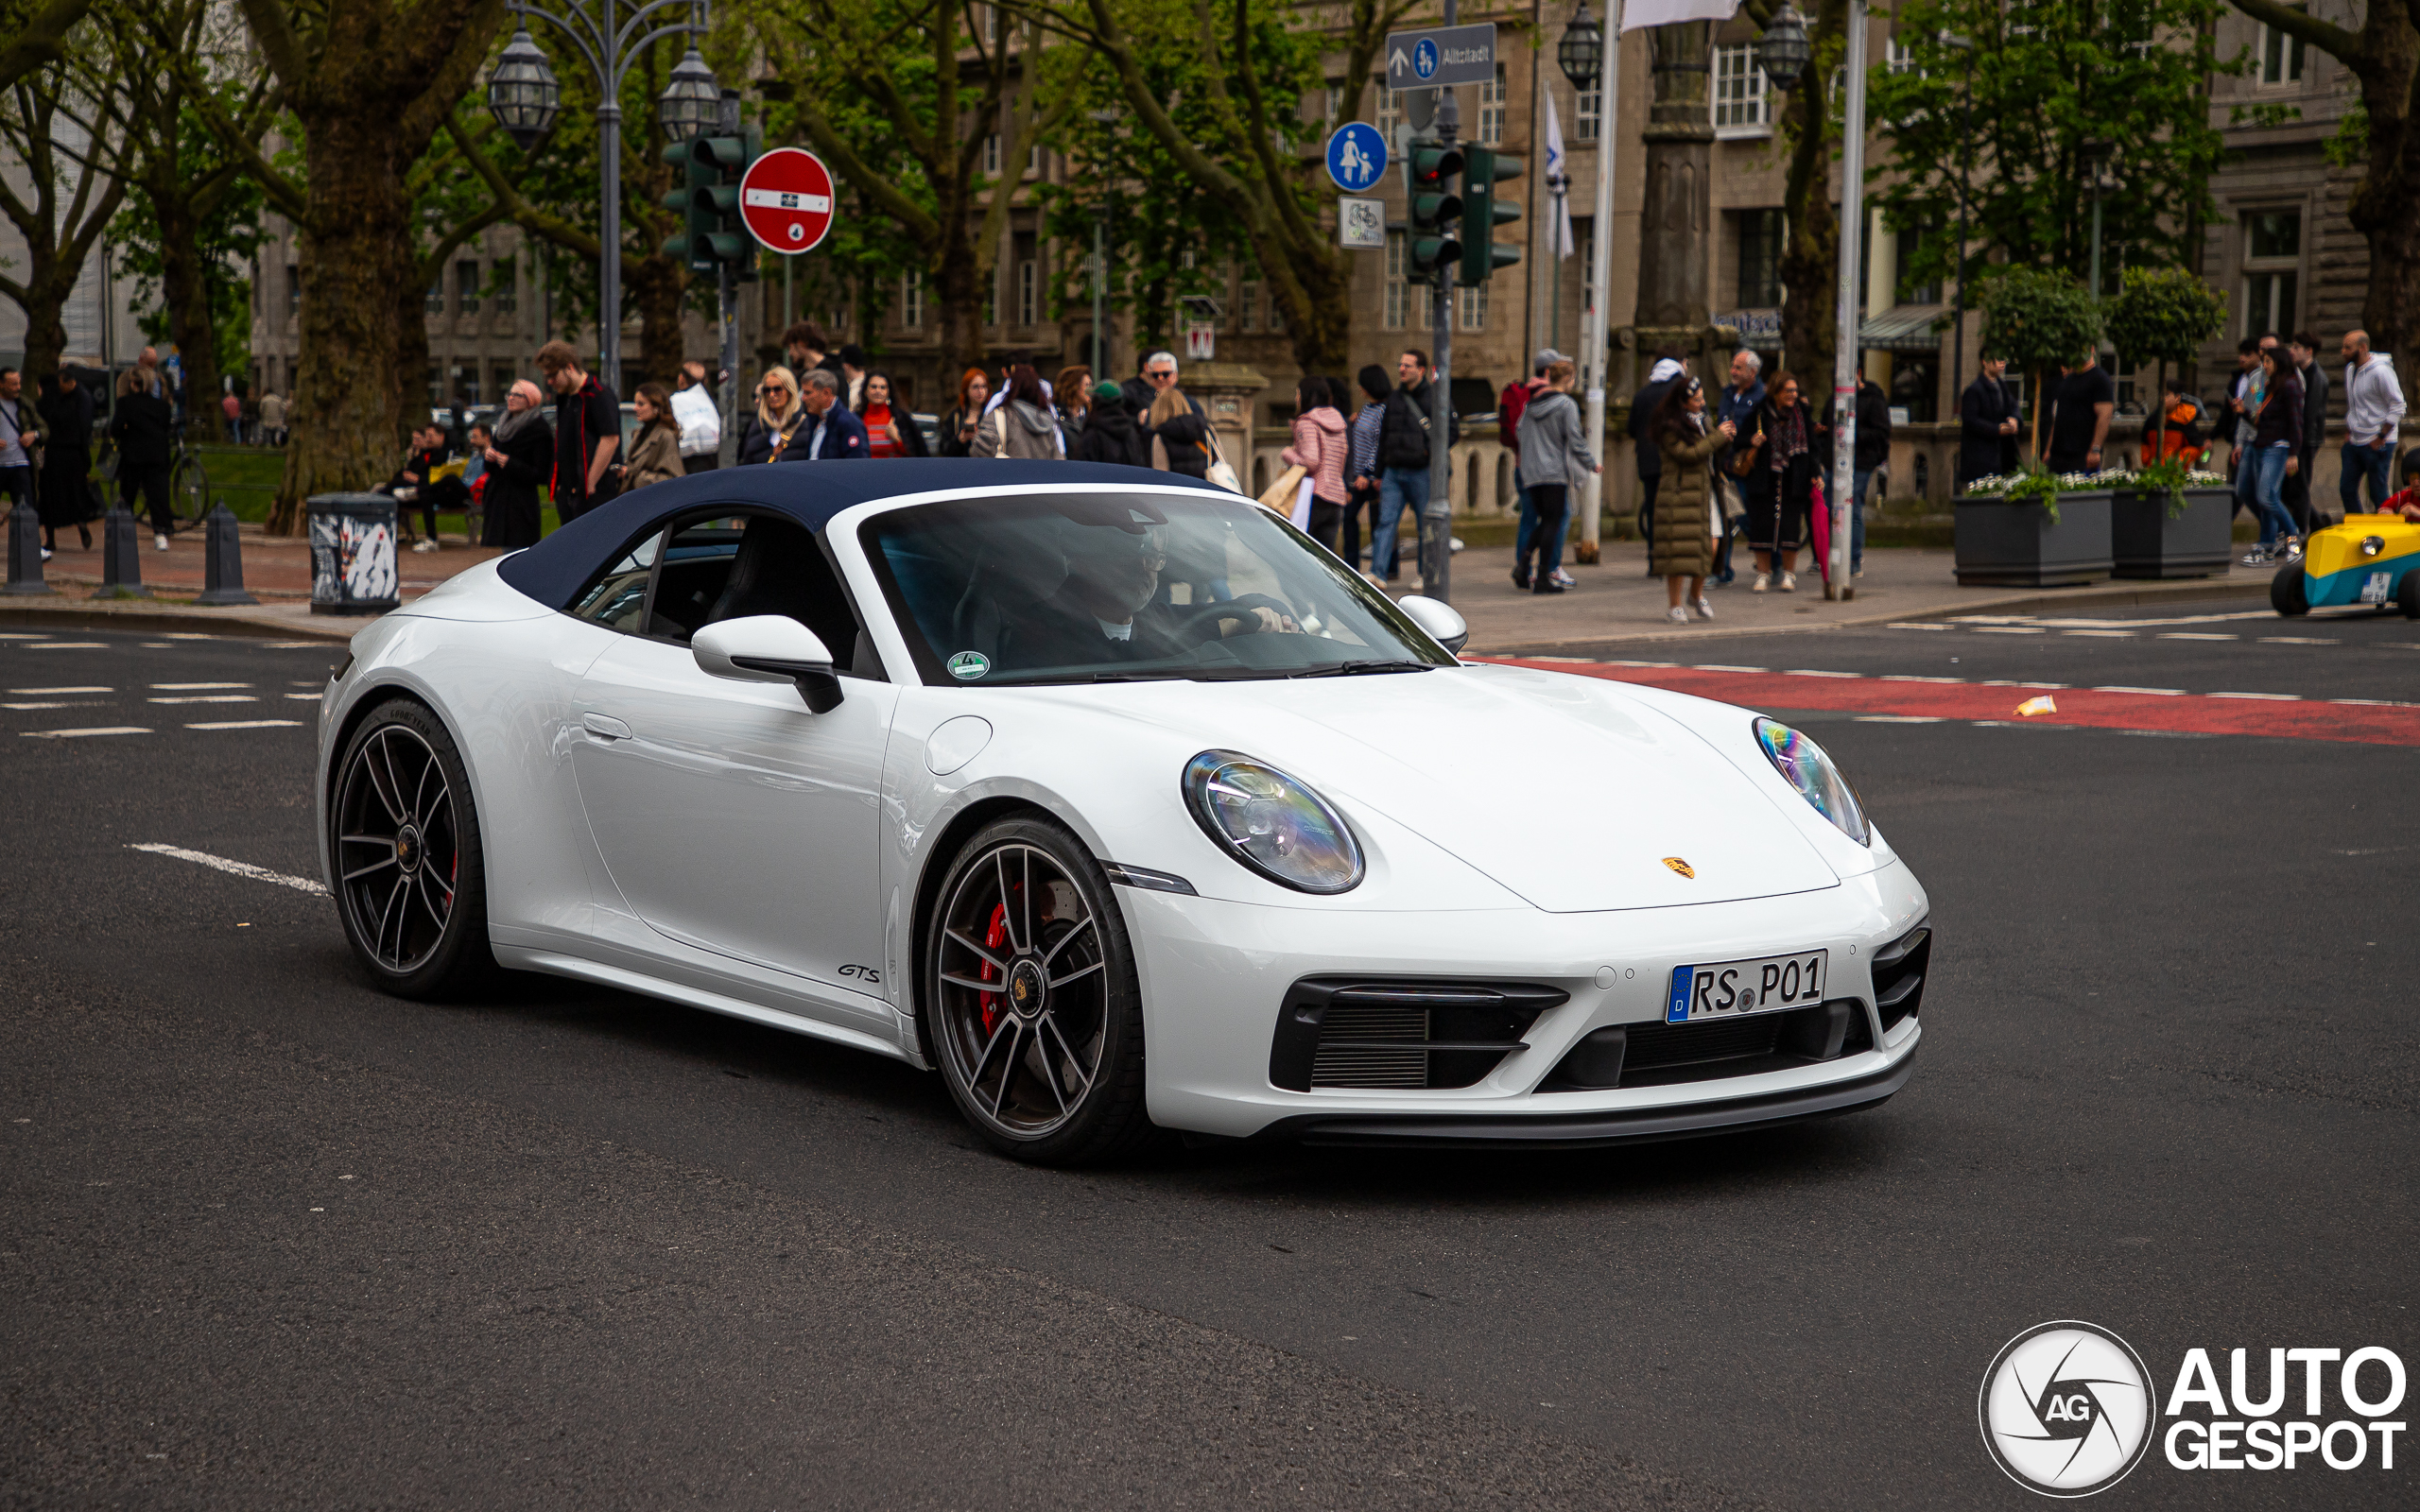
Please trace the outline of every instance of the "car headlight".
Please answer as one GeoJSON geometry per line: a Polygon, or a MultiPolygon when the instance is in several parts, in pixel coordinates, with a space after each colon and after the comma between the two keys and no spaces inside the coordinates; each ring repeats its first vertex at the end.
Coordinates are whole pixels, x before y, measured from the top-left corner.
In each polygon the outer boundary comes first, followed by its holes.
{"type": "Polygon", "coordinates": [[[1283,885],[1315,894],[1339,894],[1354,888],[1364,876],[1364,860],[1351,831],[1340,816],[1311,788],[1270,766],[1231,750],[1206,750],[1193,758],[1185,767],[1182,784],[1187,807],[1206,834],[1243,865],[1283,885]]]}
{"type": "Polygon", "coordinates": [[[1779,773],[1818,812],[1849,837],[1862,845],[1871,846],[1871,833],[1856,793],[1831,758],[1809,736],[1761,715],[1753,722],[1757,742],[1779,773]]]}

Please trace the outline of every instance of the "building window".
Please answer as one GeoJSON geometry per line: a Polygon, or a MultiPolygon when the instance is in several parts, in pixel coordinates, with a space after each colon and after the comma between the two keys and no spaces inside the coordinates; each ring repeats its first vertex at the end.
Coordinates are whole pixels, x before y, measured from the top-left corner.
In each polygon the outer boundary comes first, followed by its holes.
{"type": "Polygon", "coordinates": [[[456,266],[458,308],[460,314],[475,315],[478,312],[480,281],[478,265],[474,259],[458,261],[456,266]]]}
{"type": "Polygon", "coordinates": [[[1046,165],[1044,148],[1037,144],[1030,149],[1025,172],[1026,176],[1039,179],[1046,177],[1046,165]]]}
{"type": "Polygon", "coordinates": [[[1938,304],[1942,299],[1942,284],[1936,282],[1919,284],[1911,281],[1910,270],[1918,254],[1927,242],[1938,240],[1942,234],[1938,222],[1909,227],[1896,232],[1893,281],[1894,298],[1899,301],[1913,304],[1938,304]]]}
{"type": "Polygon", "coordinates": [[[1344,89],[1340,83],[1331,83],[1324,86],[1322,118],[1324,122],[1331,129],[1341,122],[1344,104],[1344,89]]]}
{"type": "Polygon", "coordinates": [[[2297,317],[2301,216],[2298,210],[2251,212],[2244,216],[2244,335],[2292,332],[2297,317]]]}
{"type": "Polygon", "coordinates": [[[1041,282],[1038,257],[1027,256],[1018,261],[1016,268],[1016,307],[1017,324],[1028,327],[1041,322],[1041,282]]]}
{"type": "Polygon", "coordinates": [[[903,329],[921,330],[924,324],[925,296],[923,269],[914,269],[903,273],[901,281],[900,318],[903,329]]]}
{"type": "Polygon", "coordinates": [[[287,295],[287,312],[289,316],[298,316],[302,299],[302,289],[298,264],[289,263],[285,265],[285,284],[287,295]]]}
{"type": "Polygon", "coordinates": [[[1410,286],[1404,278],[1407,263],[1407,232],[1403,231],[1389,231],[1387,240],[1384,300],[1381,325],[1385,330],[1402,330],[1407,322],[1410,286]]]}
{"type": "Polygon", "coordinates": [[[455,391],[454,397],[466,404],[475,405],[480,403],[479,369],[475,366],[458,366],[452,369],[452,381],[455,391]]]}
{"type": "Polygon", "coordinates": [[[1714,51],[1714,84],[1712,101],[1712,122],[1719,136],[1766,135],[1770,133],[1769,89],[1764,72],[1756,65],[1752,43],[1717,47],[1714,51]]]}
{"type": "Polygon", "coordinates": [[[496,397],[496,402],[501,403],[516,380],[515,368],[506,364],[494,364],[491,369],[493,390],[496,397]]]}
{"type": "MultiPolygon", "coordinates": [[[[2304,75],[2305,44],[2301,39],[2264,25],[2260,29],[2258,52],[2258,82],[2265,87],[2299,83],[2304,75]]],[[[2290,8],[2299,11],[2308,11],[2308,6],[2299,5],[2290,8]]]]}
{"type": "Polygon", "coordinates": [[[1378,109],[1377,129],[1392,146],[1395,130],[1403,122],[1403,109],[1400,92],[1386,87],[1380,75],[1376,82],[1379,105],[1378,109]]]}
{"type": "Polygon", "coordinates": [[[1785,236],[1785,215],[1779,208],[1736,212],[1738,235],[1738,259],[1737,305],[1744,309],[1770,309],[1782,303],[1782,285],[1779,266],[1785,236]]]}
{"type": "Polygon", "coordinates": [[[1248,279],[1239,284],[1238,298],[1239,314],[1237,329],[1248,332],[1260,329],[1263,285],[1259,281],[1248,279]]]}
{"type": "Polygon", "coordinates": [[[996,44],[1000,39],[1000,12],[996,6],[987,5],[980,8],[981,23],[983,39],[986,44],[996,44]]]}
{"type": "Polygon", "coordinates": [[[1593,143],[1599,137],[1602,110],[1602,82],[1586,90],[1576,93],[1574,140],[1593,143]]]}
{"type": "Polygon", "coordinates": [[[1888,40],[1886,46],[1886,68],[1895,73],[1912,71],[1915,66],[1912,48],[1894,35],[1888,40]]]}
{"type": "Polygon", "coordinates": [[[1488,286],[1483,284],[1474,287],[1461,287],[1455,290],[1458,310],[1457,317],[1458,328],[1464,331],[1476,332],[1484,330],[1486,321],[1488,286]]]}
{"type": "Polygon", "coordinates": [[[517,296],[518,262],[504,265],[501,270],[501,283],[493,297],[493,310],[500,315],[511,315],[517,313],[517,296]]]}
{"type": "MultiPolygon", "coordinates": [[[[424,302],[424,313],[431,315],[442,315],[445,310],[445,296],[441,282],[432,284],[426,291],[424,302]]],[[[433,390],[437,385],[437,380],[433,375],[430,381],[433,390]]]]}
{"type": "Polygon", "coordinates": [[[1503,140],[1506,121],[1506,103],[1509,94],[1505,64],[1497,62],[1493,79],[1481,82],[1478,97],[1478,142],[1496,145],[1503,140]]]}
{"type": "Polygon", "coordinates": [[[986,136],[981,152],[981,170],[986,176],[995,177],[1000,173],[1002,151],[1000,135],[995,132],[986,136]]]}

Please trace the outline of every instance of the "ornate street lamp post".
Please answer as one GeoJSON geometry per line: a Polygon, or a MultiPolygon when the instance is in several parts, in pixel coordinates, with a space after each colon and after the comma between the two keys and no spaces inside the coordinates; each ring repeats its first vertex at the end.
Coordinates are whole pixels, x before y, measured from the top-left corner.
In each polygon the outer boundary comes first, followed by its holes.
{"type": "Polygon", "coordinates": [[[598,86],[598,149],[602,180],[599,225],[598,365],[604,384],[620,389],[620,215],[621,86],[634,60],[660,39],[685,30],[692,43],[658,101],[660,124],[671,142],[683,142],[717,124],[721,94],[694,42],[707,27],[706,0],[555,0],[559,9],[514,0],[518,27],[489,80],[488,106],[501,128],[527,152],[548,133],[560,110],[560,85],[544,52],[530,36],[526,20],[533,12],[553,23],[569,37],[591,68],[598,86]],[[642,31],[659,12],[685,7],[689,19],[642,31]]]}

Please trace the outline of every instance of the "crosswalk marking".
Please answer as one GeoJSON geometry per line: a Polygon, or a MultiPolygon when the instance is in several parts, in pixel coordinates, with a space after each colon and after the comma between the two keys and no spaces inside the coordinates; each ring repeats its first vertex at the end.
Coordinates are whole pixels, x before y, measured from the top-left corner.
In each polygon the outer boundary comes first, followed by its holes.
{"type": "Polygon", "coordinates": [[[191,862],[234,875],[285,886],[317,896],[327,896],[326,886],[316,880],[278,872],[248,863],[162,843],[133,843],[128,849],[191,862]]]}
{"type": "Polygon", "coordinates": [[[50,696],[73,695],[106,694],[113,692],[113,688],[97,685],[76,685],[72,686],[10,688],[7,690],[10,695],[26,696],[50,696]]]}
{"type": "Polygon", "coordinates": [[[24,648],[28,649],[95,649],[106,648],[106,643],[93,642],[73,642],[35,641],[27,644],[24,648]]]}
{"type": "Polygon", "coordinates": [[[232,703],[258,701],[254,696],[246,694],[217,694],[214,695],[191,695],[147,697],[147,702],[167,705],[207,703],[232,703]]]}
{"type": "Polygon", "coordinates": [[[78,707],[92,707],[95,705],[81,701],[53,700],[36,700],[0,703],[0,707],[12,711],[34,711],[78,707]]]}
{"type": "Polygon", "coordinates": [[[189,682],[156,682],[148,685],[154,691],[168,692],[237,689],[248,688],[252,685],[246,681],[193,681],[189,682]]]}
{"type": "Polygon", "coordinates": [[[217,730],[277,728],[301,728],[302,721],[282,719],[187,723],[184,729],[199,730],[217,730]]]}
{"type": "Polygon", "coordinates": [[[60,739],[130,734],[140,734],[152,732],[147,727],[115,726],[21,731],[21,735],[33,738],[60,739]]]}

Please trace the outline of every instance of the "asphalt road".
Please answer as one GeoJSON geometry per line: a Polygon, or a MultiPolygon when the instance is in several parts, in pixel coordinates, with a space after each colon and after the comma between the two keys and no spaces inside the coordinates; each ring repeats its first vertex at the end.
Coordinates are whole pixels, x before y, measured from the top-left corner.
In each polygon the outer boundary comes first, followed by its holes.
{"type": "MultiPolygon", "coordinates": [[[[2420,701],[2420,627],[2216,620],[2101,636],[1892,628],[1708,643],[1706,662],[1848,674],[1793,699],[1930,890],[1938,934],[1925,1047],[1910,1088],[1877,1112],[1757,1135],[1549,1158],[1175,1150],[1124,1170],[1066,1174],[1021,1168],[977,1149],[934,1078],[850,1052],[628,996],[534,980],[495,1003],[429,1007],[374,995],[352,965],[325,899],[129,846],[159,843],[312,877],[309,693],[337,655],[331,648],[76,632],[0,641],[1,1138],[0,1502],[10,1506],[496,1505],[1930,1507],[2037,1505],[1983,1454],[1976,1389],[2001,1343],[2043,1319],[2087,1318],[2125,1335],[2164,1390],[2186,1349],[2285,1347],[2390,1347],[2420,1373],[2413,1180],[2420,1066],[2411,1022],[2420,876],[2420,752],[2411,745],[1830,713],[1824,689],[1897,676],[2420,701]]],[[[2411,1506],[2410,1439],[2394,1471],[2187,1472],[2152,1457],[2106,1500],[2133,1506],[2411,1506]]]]}

